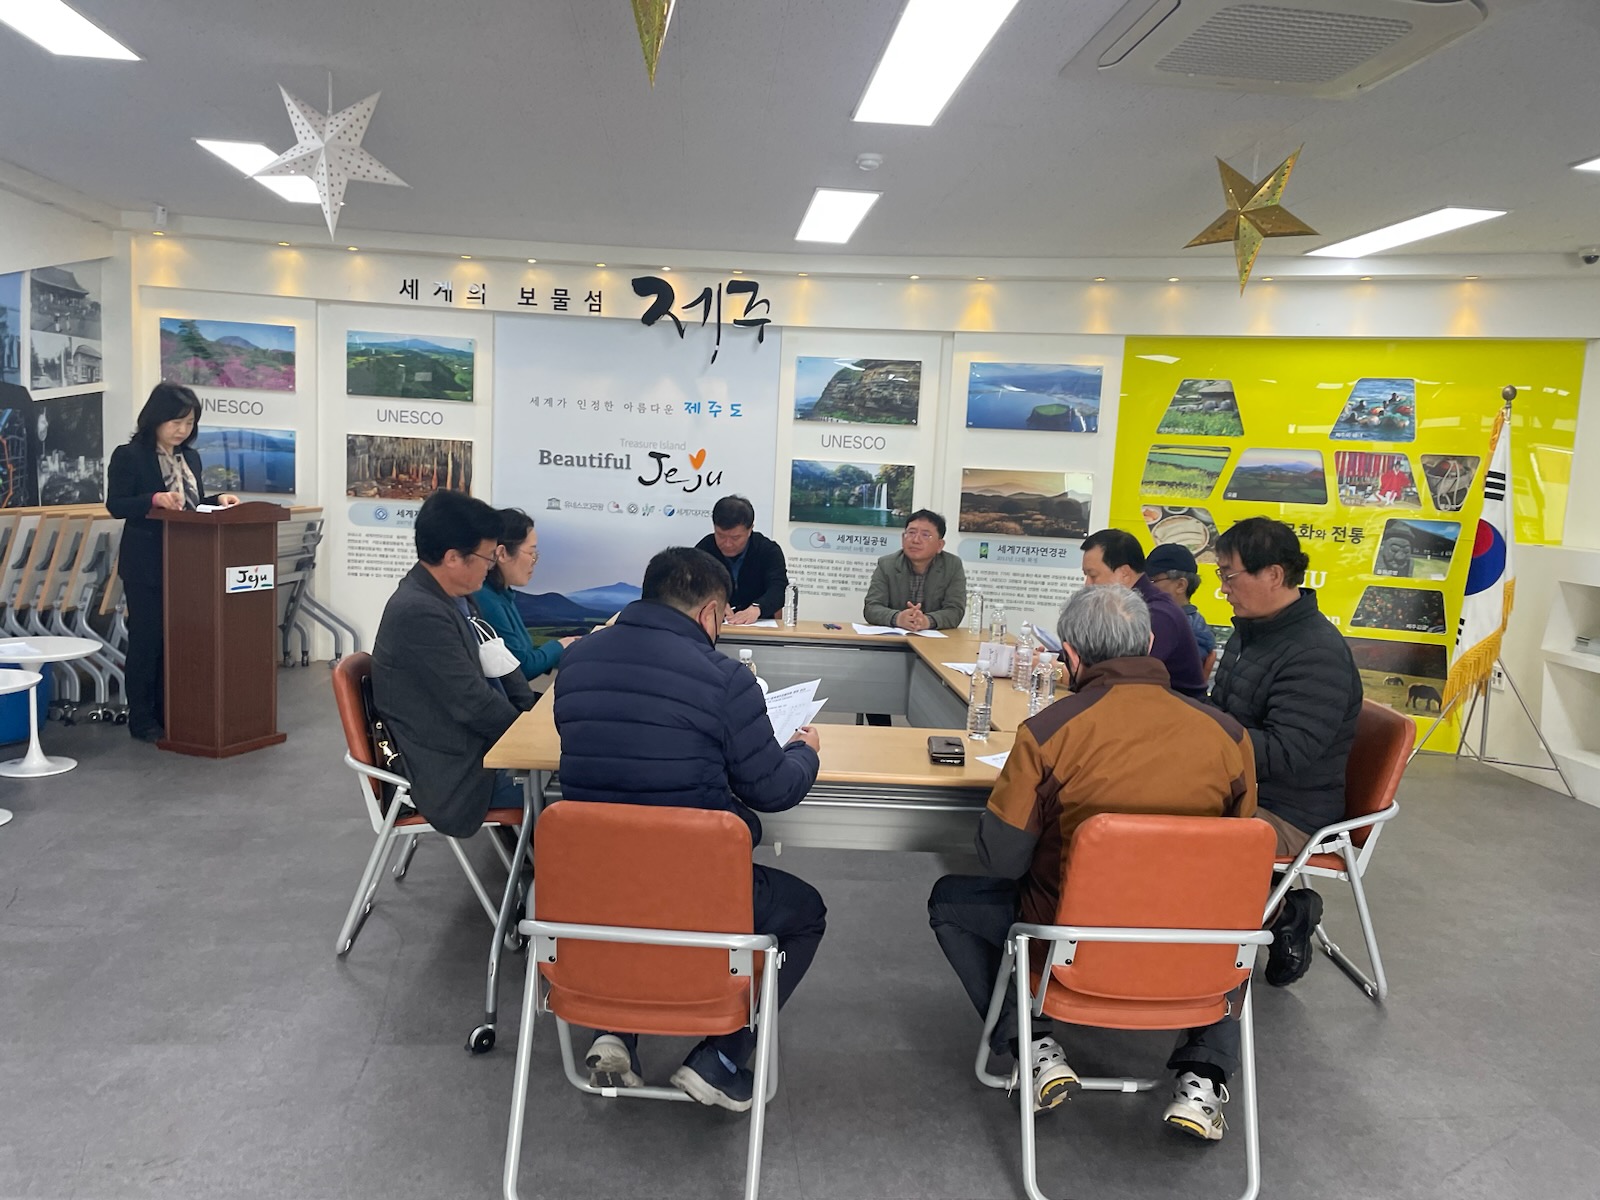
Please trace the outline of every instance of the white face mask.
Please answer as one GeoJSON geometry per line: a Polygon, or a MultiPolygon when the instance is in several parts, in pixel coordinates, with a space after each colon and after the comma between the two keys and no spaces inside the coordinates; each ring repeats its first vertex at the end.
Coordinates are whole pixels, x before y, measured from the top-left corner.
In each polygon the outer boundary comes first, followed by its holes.
{"type": "Polygon", "coordinates": [[[519,669],[520,663],[516,656],[506,645],[503,639],[494,633],[492,628],[480,619],[474,618],[470,621],[479,641],[478,650],[481,668],[486,678],[499,678],[519,669]]]}

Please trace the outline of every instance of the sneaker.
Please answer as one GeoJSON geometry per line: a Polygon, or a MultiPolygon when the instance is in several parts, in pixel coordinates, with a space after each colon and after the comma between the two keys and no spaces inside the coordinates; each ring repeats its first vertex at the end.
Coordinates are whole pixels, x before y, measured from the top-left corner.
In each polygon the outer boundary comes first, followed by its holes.
{"type": "Polygon", "coordinates": [[[595,1037],[585,1057],[586,1064],[589,1069],[589,1085],[595,1087],[613,1087],[636,1088],[644,1086],[636,1048],[616,1034],[602,1033],[595,1037]]]}
{"type": "MultiPolygon", "coordinates": [[[[1035,1112],[1047,1111],[1060,1105],[1079,1089],[1080,1081],[1066,1060],[1063,1049],[1053,1037],[1044,1037],[1033,1042],[1029,1056],[1035,1112]]],[[[1009,1090],[1015,1090],[1020,1076],[1020,1061],[1013,1071],[1009,1090]]]]}
{"type": "Polygon", "coordinates": [[[1278,917],[1271,926],[1274,940],[1269,949],[1265,977],[1270,985],[1280,987],[1289,985],[1305,975],[1313,959],[1312,934],[1323,918],[1323,901],[1319,893],[1307,888],[1290,889],[1285,897],[1278,917]]]}
{"type": "Polygon", "coordinates": [[[750,1110],[754,1089],[753,1071],[743,1068],[730,1068],[723,1056],[708,1042],[701,1041],[670,1077],[670,1083],[698,1102],[740,1113],[750,1110]]]}
{"type": "Polygon", "coordinates": [[[1169,1126],[1200,1140],[1221,1140],[1226,1126],[1221,1107],[1230,1098],[1225,1085],[1213,1085],[1211,1081],[1193,1072],[1184,1072],[1178,1076],[1171,1101],[1163,1113],[1163,1121],[1169,1126]]]}

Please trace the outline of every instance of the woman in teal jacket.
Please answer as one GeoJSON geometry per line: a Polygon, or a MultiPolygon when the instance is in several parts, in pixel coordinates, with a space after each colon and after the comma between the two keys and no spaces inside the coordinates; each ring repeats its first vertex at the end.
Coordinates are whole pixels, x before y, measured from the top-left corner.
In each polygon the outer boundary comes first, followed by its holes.
{"type": "Polygon", "coordinates": [[[578,639],[574,637],[547,641],[535,648],[516,604],[512,588],[527,586],[539,558],[534,520],[519,508],[500,509],[501,525],[495,556],[497,562],[488,572],[484,585],[473,598],[483,619],[502,637],[506,645],[517,657],[525,677],[530,680],[555,668],[559,663],[565,648],[578,639]]]}

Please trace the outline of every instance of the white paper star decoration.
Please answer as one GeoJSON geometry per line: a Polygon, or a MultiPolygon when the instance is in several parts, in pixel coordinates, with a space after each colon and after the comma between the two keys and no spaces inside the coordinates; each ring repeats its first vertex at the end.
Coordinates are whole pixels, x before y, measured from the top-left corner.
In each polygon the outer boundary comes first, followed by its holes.
{"type": "Polygon", "coordinates": [[[410,186],[360,146],[381,92],[336,113],[332,113],[330,86],[330,115],[324,115],[279,86],[298,140],[297,144],[257,172],[257,176],[307,176],[315,181],[331,239],[335,234],[340,210],[348,181],[373,182],[396,186],[410,186]]]}

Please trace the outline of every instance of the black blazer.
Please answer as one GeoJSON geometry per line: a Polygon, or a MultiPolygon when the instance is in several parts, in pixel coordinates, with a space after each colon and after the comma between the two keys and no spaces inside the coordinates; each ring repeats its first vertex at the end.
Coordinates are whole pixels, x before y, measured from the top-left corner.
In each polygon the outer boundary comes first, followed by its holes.
{"type": "MultiPolygon", "coordinates": [[[[163,478],[155,448],[138,442],[130,442],[114,448],[108,470],[106,506],[111,516],[125,520],[119,556],[119,572],[126,585],[152,585],[161,583],[163,567],[163,544],[161,523],[148,517],[155,493],[169,491],[163,478]]],[[[203,468],[200,457],[191,446],[183,446],[180,451],[199,485],[203,468]]],[[[215,504],[218,498],[201,494],[200,503],[215,504]]]]}

